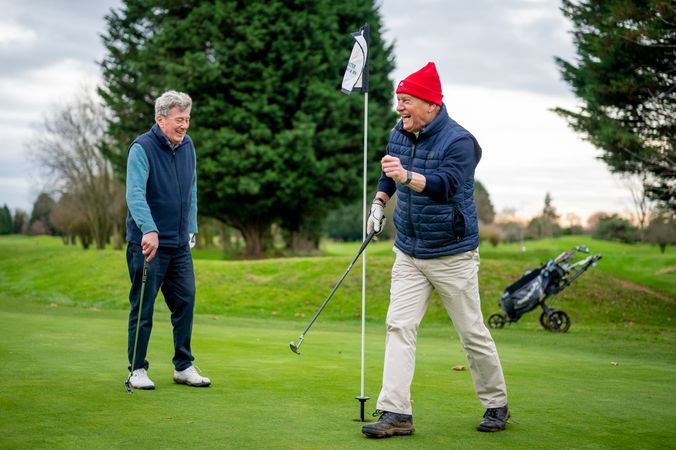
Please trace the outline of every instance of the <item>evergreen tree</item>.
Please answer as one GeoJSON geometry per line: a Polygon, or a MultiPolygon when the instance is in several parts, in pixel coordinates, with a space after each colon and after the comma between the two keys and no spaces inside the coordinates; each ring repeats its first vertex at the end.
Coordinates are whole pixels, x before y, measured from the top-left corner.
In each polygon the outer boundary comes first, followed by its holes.
{"type": "Polygon", "coordinates": [[[27,231],[29,219],[27,212],[21,209],[16,209],[13,219],[13,234],[25,234],[27,231]]]}
{"type": "Polygon", "coordinates": [[[552,198],[550,193],[546,193],[543,210],[541,217],[542,231],[542,237],[551,237],[559,235],[560,228],[558,224],[559,215],[557,213],[555,208],[552,203],[552,198]]]}
{"type": "Polygon", "coordinates": [[[11,234],[13,231],[12,216],[10,211],[6,203],[1,210],[0,208],[0,234],[11,234]]]}
{"type": "Polygon", "coordinates": [[[578,56],[575,64],[556,58],[564,79],[583,103],[582,110],[577,112],[559,108],[554,110],[567,119],[572,128],[585,136],[593,145],[602,150],[601,158],[613,172],[645,175],[646,193],[653,199],[668,207],[672,212],[676,211],[676,94],[675,49],[676,45],[676,9],[673,0],[587,0],[579,1],[563,0],[562,12],[573,22],[573,34],[578,56]]]}
{"type": "Polygon", "coordinates": [[[489,224],[493,222],[495,218],[495,211],[488,192],[481,182],[475,179],[474,190],[474,198],[477,209],[478,219],[484,224],[489,224]]]}
{"type": "Polygon", "coordinates": [[[45,193],[41,193],[34,203],[29,223],[29,227],[33,232],[35,234],[48,234],[52,235],[56,234],[56,229],[52,224],[50,218],[50,214],[54,206],[55,202],[49,194],[45,193]]]}
{"type": "Polygon", "coordinates": [[[118,145],[104,149],[123,175],[127,148],[133,138],[154,122],[153,100],[166,89],[185,91],[193,98],[191,133],[198,153],[198,192],[200,213],[218,219],[238,230],[245,239],[249,257],[262,257],[269,245],[271,224],[277,223],[291,234],[304,231],[317,241],[328,209],[354,201],[361,191],[363,127],[363,97],[359,93],[348,96],[340,92],[341,79],[354,41],[350,34],[366,22],[370,24],[369,69],[369,159],[374,163],[380,159],[387,134],[396,120],[392,108],[393,89],[389,74],[393,69],[392,50],[382,42],[380,16],[374,1],[284,0],[198,0],[158,5],[151,0],[125,0],[122,7],[106,15],[107,31],[103,38],[108,53],[102,62],[104,83],[100,93],[117,116],[108,126],[118,145]]]}

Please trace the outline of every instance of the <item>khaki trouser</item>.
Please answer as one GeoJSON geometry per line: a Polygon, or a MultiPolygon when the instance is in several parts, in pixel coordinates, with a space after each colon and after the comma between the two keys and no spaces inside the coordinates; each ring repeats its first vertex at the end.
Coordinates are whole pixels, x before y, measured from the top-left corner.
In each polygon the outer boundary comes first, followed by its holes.
{"type": "Polygon", "coordinates": [[[468,359],[474,386],[481,404],[486,408],[502,407],[507,404],[506,386],[495,344],[483,320],[480,304],[478,281],[479,255],[478,250],[434,259],[418,259],[410,257],[395,248],[396,258],[392,271],[390,303],[386,321],[387,329],[383,382],[376,409],[403,414],[412,414],[410,391],[415,365],[417,330],[427,309],[432,291],[436,289],[455,327],[468,359]]]}

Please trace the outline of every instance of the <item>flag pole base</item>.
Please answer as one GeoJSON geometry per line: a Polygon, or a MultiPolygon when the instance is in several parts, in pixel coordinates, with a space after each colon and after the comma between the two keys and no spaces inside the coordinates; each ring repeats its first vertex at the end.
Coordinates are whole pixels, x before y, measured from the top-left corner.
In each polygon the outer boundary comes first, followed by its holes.
{"type": "Polygon", "coordinates": [[[367,396],[358,396],[354,398],[357,399],[360,403],[360,420],[361,422],[365,422],[365,402],[369,400],[371,398],[367,396]]]}

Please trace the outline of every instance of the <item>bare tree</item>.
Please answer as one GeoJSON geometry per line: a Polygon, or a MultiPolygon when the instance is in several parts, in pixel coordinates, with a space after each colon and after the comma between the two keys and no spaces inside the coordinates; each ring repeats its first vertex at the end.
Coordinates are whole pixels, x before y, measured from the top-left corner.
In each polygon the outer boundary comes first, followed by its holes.
{"type": "Polygon", "coordinates": [[[648,174],[644,173],[636,175],[629,174],[622,177],[624,183],[630,192],[632,197],[634,212],[632,215],[638,225],[640,241],[645,243],[646,237],[646,231],[649,219],[654,211],[653,203],[647,196],[645,188],[647,182],[648,174]]]}
{"type": "Polygon", "coordinates": [[[28,145],[30,151],[38,165],[43,169],[57,191],[62,194],[68,193],[77,206],[97,248],[102,250],[119,228],[120,211],[124,206],[124,189],[119,180],[115,178],[111,164],[100,151],[100,145],[106,137],[105,132],[107,113],[100,100],[91,89],[85,88],[70,102],[56,105],[37,127],[35,135],[28,145]]]}
{"type": "Polygon", "coordinates": [[[667,211],[662,211],[655,214],[646,230],[646,236],[648,241],[659,246],[661,253],[665,253],[667,246],[676,244],[676,215],[667,211]]]}
{"type": "Polygon", "coordinates": [[[67,192],[65,192],[51,210],[50,219],[54,226],[61,231],[64,244],[71,244],[75,245],[78,237],[84,249],[88,249],[91,243],[92,238],[91,233],[91,228],[85,220],[86,216],[81,209],[82,205],[80,201],[71,194],[67,192]]]}

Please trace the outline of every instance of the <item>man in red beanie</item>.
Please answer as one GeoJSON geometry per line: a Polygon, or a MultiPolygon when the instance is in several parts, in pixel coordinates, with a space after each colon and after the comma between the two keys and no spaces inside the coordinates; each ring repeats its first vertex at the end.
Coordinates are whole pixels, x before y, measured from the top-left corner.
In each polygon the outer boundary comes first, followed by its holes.
{"type": "Polygon", "coordinates": [[[396,191],[398,197],[393,219],[397,231],[394,247],[396,257],[392,271],[390,303],[386,321],[387,329],[383,381],[376,408],[382,413],[378,422],[363,426],[362,432],[371,438],[410,434],[414,432],[410,394],[415,364],[417,330],[428,306],[432,291],[436,290],[454,325],[468,358],[475,389],[480,402],[486,411],[478,427],[479,431],[504,431],[509,414],[504,376],[494,341],[483,322],[478,285],[479,256],[478,252],[479,236],[476,206],[473,199],[474,173],[481,156],[481,149],[474,137],[449,117],[442,99],[442,89],[435,65],[431,63],[401,81],[397,88],[397,111],[402,118],[392,131],[387,146],[387,155],[381,159],[382,172],[368,222],[368,231],[382,232],[385,205],[396,191]]]}

